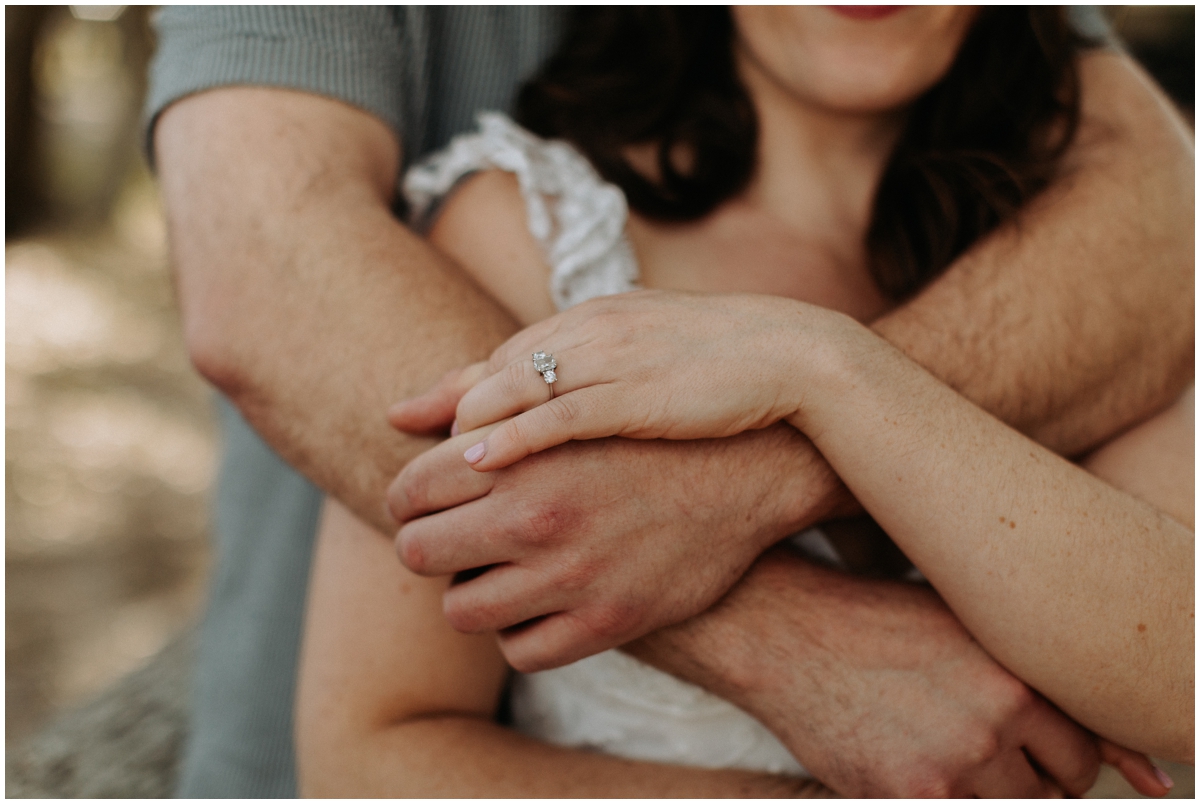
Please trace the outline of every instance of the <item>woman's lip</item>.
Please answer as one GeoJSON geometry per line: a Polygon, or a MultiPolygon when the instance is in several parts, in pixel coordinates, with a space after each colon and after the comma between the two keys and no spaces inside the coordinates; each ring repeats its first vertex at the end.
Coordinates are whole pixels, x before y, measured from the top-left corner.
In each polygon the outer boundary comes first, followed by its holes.
{"type": "Polygon", "coordinates": [[[898,5],[886,6],[856,5],[827,6],[840,15],[850,18],[862,20],[872,20],[884,18],[902,10],[907,7],[898,5]]]}

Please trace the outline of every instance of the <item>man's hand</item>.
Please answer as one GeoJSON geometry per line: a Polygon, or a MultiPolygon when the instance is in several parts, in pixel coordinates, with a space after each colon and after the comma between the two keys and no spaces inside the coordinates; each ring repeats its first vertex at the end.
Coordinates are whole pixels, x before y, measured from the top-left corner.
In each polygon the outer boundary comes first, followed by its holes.
{"type": "Polygon", "coordinates": [[[392,515],[403,525],[396,542],[404,564],[421,575],[443,575],[488,567],[488,571],[452,586],[445,596],[445,612],[452,626],[467,632],[501,630],[500,641],[507,660],[525,672],[558,666],[618,645],[703,611],[732,586],[762,551],[788,533],[839,511],[827,508],[829,500],[851,503],[810,443],[791,428],[781,425],[725,439],[677,442],[645,442],[622,439],[570,442],[494,472],[475,473],[461,454],[488,431],[460,434],[409,463],[388,492],[392,515]]]}
{"type": "MultiPolygon", "coordinates": [[[[1095,781],[1101,757],[1099,741],[1002,668],[979,647],[935,593],[926,587],[862,579],[810,565],[782,547],[768,552],[716,607],[686,623],[653,634],[624,649],[645,661],[716,692],[755,716],[777,735],[804,766],[825,783],[846,796],[986,796],[1021,797],[1085,793],[1095,781]]],[[[1104,743],[1104,760],[1115,764],[1138,790],[1149,795],[1166,794],[1148,761],[1138,754],[1104,743]]]]}

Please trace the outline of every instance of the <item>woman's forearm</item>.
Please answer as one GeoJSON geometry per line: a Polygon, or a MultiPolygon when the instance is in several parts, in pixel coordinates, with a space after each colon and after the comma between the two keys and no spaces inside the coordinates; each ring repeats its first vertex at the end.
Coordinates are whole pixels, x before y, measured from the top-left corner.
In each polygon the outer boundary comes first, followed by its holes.
{"type": "Polygon", "coordinates": [[[809,435],[858,499],[922,571],[980,643],[1002,663],[1088,727],[1116,741],[1161,756],[1189,759],[1192,753],[1194,536],[1187,528],[1156,509],[1095,478],[985,414],[858,325],[850,322],[796,363],[803,411],[789,419],[809,435]]]}
{"type": "Polygon", "coordinates": [[[480,717],[433,715],[374,731],[348,743],[324,762],[312,762],[306,770],[302,793],[309,797],[487,797],[491,798],[646,797],[712,798],[717,797],[803,797],[820,795],[825,789],[813,780],[736,770],[710,770],[628,760],[593,752],[555,747],[527,737],[480,717]]]}
{"type": "Polygon", "coordinates": [[[788,796],[814,786],[804,780],[738,771],[713,771],[623,760],[597,753],[558,748],[525,737],[492,721],[508,672],[490,633],[470,636],[453,632],[442,615],[442,595],[450,579],[420,579],[401,568],[387,542],[336,502],[327,499],[317,539],[298,685],[295,736],[299,782],[304,795],[345,797],[376,796],[538,797],[603,796],[788,796]]]}

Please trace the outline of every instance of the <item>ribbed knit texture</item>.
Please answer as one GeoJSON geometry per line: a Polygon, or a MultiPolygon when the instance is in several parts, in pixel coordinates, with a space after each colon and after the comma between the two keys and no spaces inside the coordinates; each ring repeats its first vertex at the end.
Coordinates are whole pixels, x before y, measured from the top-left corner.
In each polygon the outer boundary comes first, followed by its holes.
{"type": "Polygon", "coordinates": [[[446,143],[455,134],[472,126],[475,112],[486,109],[508,110],[517,85],[537,68],[557,42],[563,24],[563,9],[543,7],[292,7],[288,6],[206,7],[164,6],[158,19],[159,49],[153,64],[145,111],[148,154],[153,123],[167,105],[188,95],[216,87],[235,85],[273,86],[301,90],[342,100],[376,115],[398,133],[405,146],[405,164],[446,143]]]}
{"type": "MultiPolygon", "coordinates": [[[[562,28],[563,9],[472,7],[164,7],[158,22],[159,41],[145,112],[148,147],[153,123],[167,105],[190,94],[227,85],[275,86],[320,94],[354,104],[384,120],[402,139],[406,164],[473,126],[476,112],[490,109],[507,110],[517,87],[555,47],[562,28]]],[[[286,465],[226,402],[221,406],[225,451],[216,495],[214,525],[218,559],[197,660],[190,733],[178,795],[190,798],[296,796],[292,706],[310,560],[321,499],[319,491],[286,465]]]]}

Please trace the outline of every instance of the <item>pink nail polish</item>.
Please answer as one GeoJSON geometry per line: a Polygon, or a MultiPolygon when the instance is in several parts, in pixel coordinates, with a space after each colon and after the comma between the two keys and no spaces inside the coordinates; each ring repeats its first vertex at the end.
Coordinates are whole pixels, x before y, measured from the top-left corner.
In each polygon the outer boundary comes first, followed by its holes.
{"type": "Polygon", "coordinates": [[[1164,787],[1166,787],[1168,790],[1174,788],[1174,781],[1166,772],[1154,764],[1153,768],[1155,775],[1164,787]]]}
{"type": "Polygon", "coordinates": [[[460,432],[457,420],[456,418],[452,423],[450,430],[450,436],[453,437],[457,436],[460,432]]]}
{"type": "Polygon", "coordinates": [[[464,451],[464,459],[470,464],[474,464],[483,458],[486,453],[486,442],[481,442],[464,451]]]}

